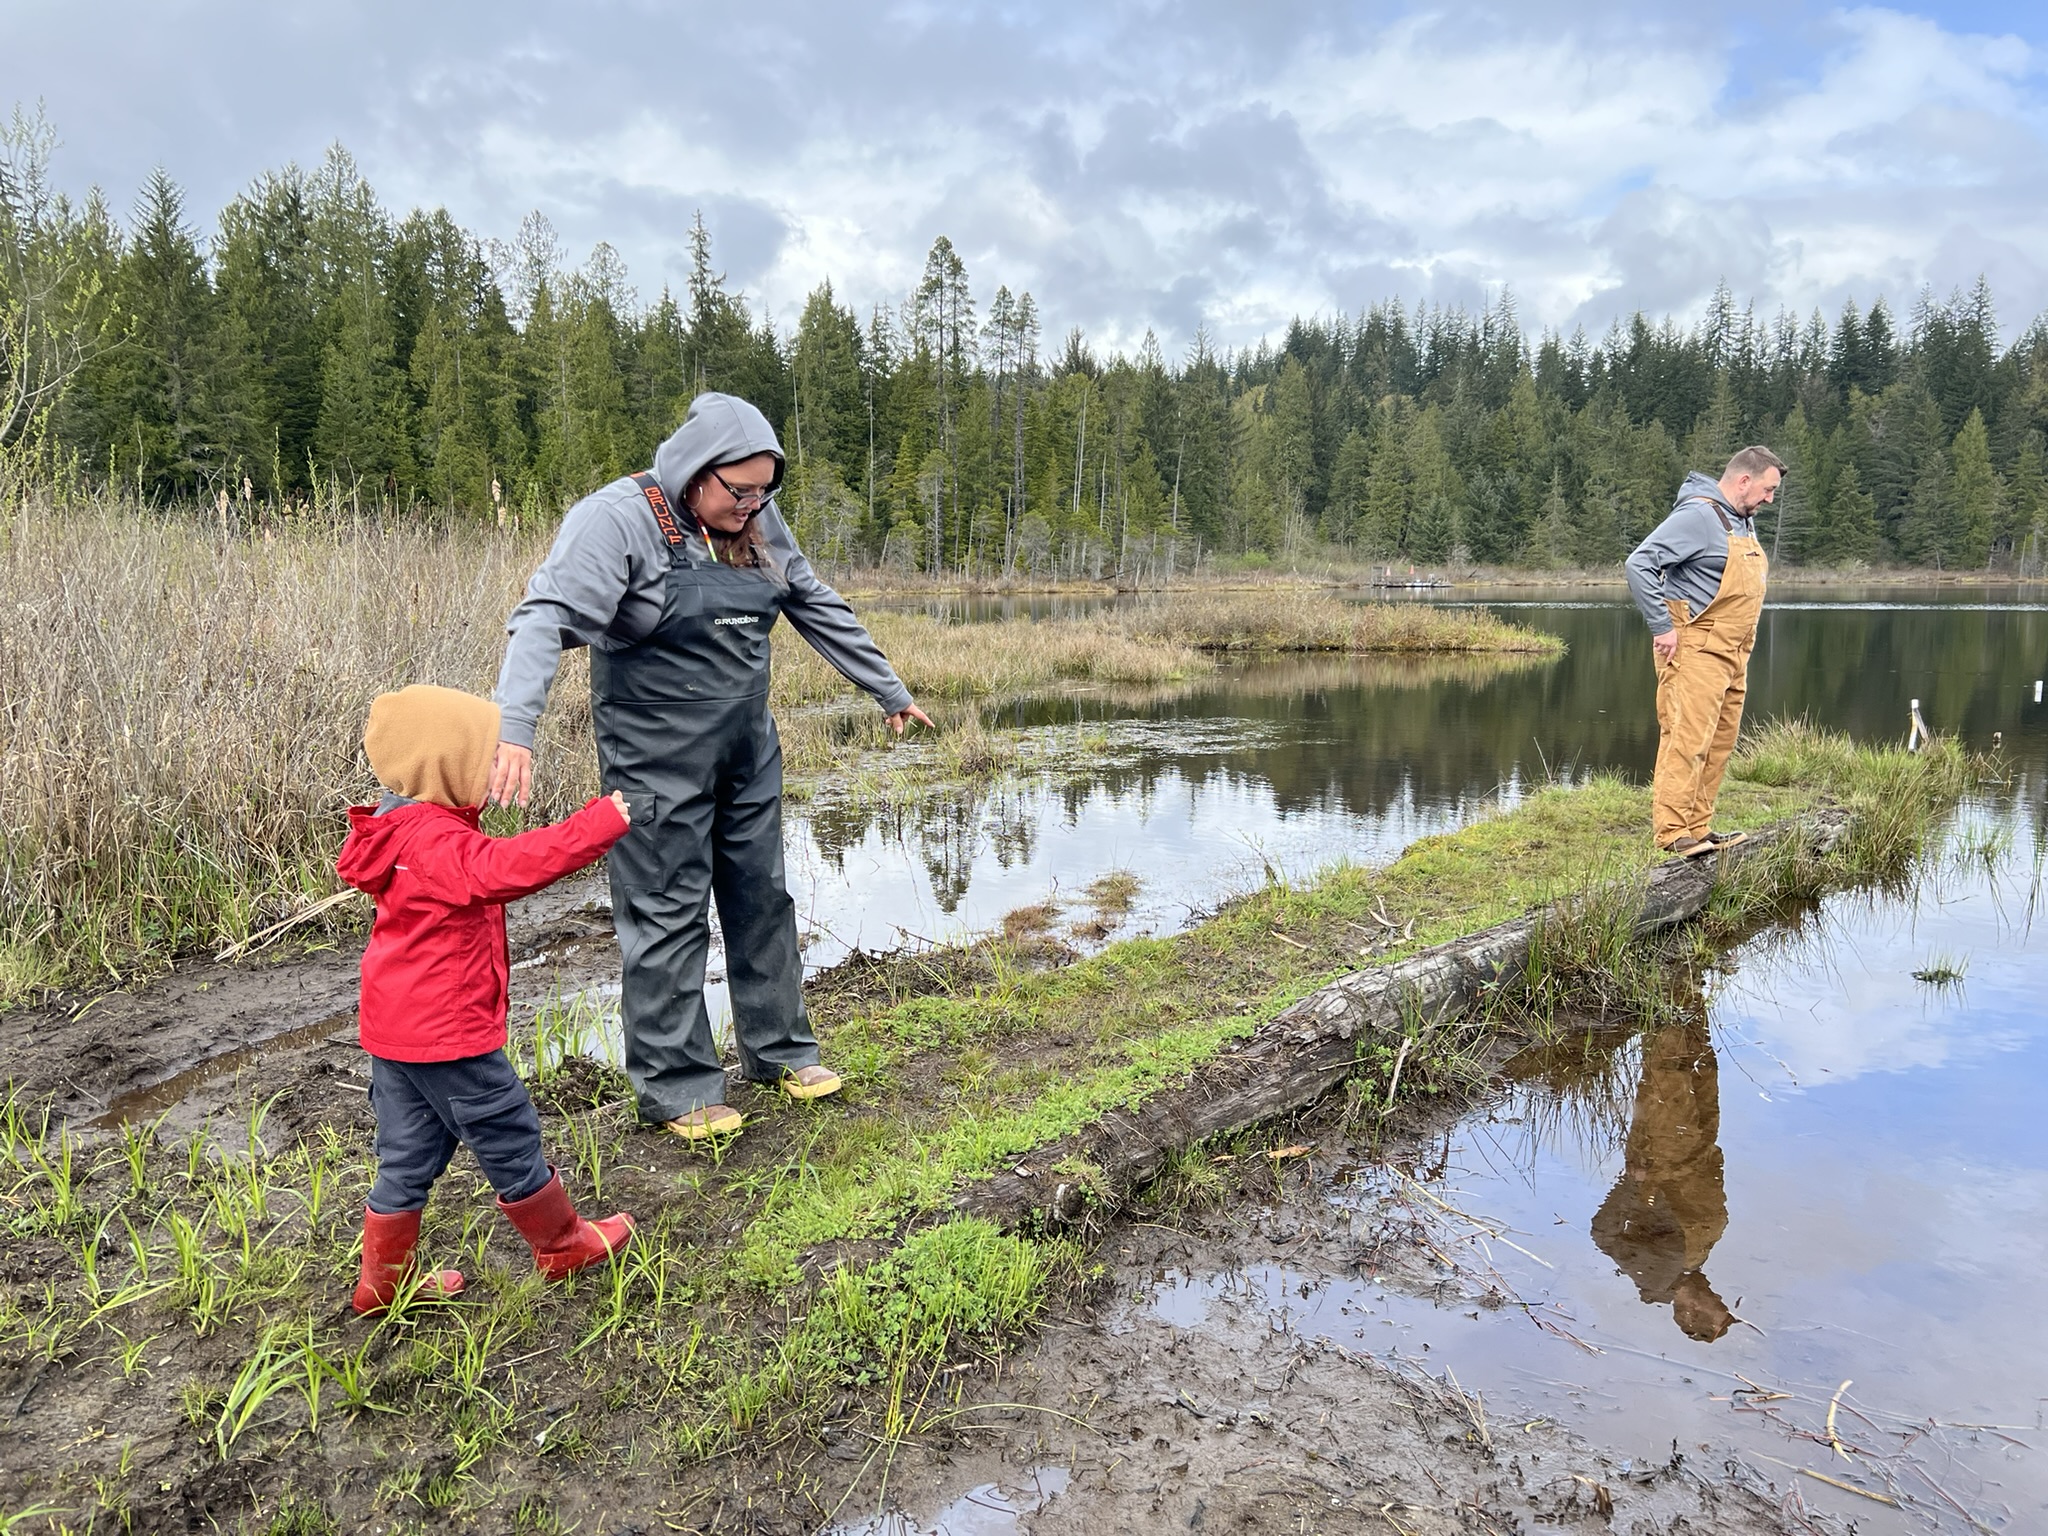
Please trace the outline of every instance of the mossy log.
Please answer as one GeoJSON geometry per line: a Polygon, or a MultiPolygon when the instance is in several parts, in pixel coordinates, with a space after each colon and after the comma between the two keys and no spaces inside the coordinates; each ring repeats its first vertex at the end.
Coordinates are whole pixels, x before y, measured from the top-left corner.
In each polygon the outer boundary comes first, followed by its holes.
{"type": "MultiPolygon", "coordinates": [[[[1350,1077],[1367,1045],[1402,1040],[1416,1018],[1485,1030],[1486,1011],[1475,1007],[1487,994],[1520,981],[1537,932],[1561,910],[1553,906],[1422,951],[1404,960],[1352,972],[1315,991],[1193,1072],[1186,1084],[1157,1093],[1138,1106],[1112,1111],[1082,1132],[1032,1153],[1011,1169],[966,1189],[954,1202],[955,1210],[1006,1226],[1071,1226],[1095,1201],[1113,1200],[1157,1176],[1176,1152],[1308,1107],[1350,1077]],[[1059,1170],[1086,1167],[1079,1176],[1059,1170]]],[[[1664,862],[1650,869],[1637,889],[1636,933],[1642,937],[1694,919],[1705,909],[1715,886],[1741,864],[1764,857],[1794,836],[1813,854],[1828,854],[1846,838],[1851,818],[1844,810],[1828,809],[1750,833],[1745,841],[1710,857],[1664,862]]]]}

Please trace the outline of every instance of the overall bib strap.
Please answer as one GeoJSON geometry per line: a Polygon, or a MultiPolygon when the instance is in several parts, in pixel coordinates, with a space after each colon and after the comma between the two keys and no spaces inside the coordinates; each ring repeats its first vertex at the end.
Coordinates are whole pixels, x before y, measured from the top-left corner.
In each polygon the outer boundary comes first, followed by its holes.
{"type": "Polygon", "coordinates": [[[1754,534],[1741,534],[1720,503],[1711,497],[1700,496],[1689,499],[1708,505],[1721,523],[1727,543],[1724,567],[1715,595],[1699,613],[1691,616],[1694,623],[1712,613],[1716,625],[1745,624],[1753,633],[1756,608],[1761,604],[1763,576],[1756,563],[1763,559],[1760,545],[1754,534]]]}
{"type": "Polygon", "coordinates": [[[1713,498],[1704,496],[1694,496],[1687,499],[1705,503],[1714,512],[1725,533],[1731,535],[1735,534],[1735,528],[1721,504],[1713,498]]]}
{"type": "Polygon", "coordinates": [[[653,628],[637,642],[616,650],[595,652],[591,661],[593,699],[607,704],[654,705],[766,698],[771,658],[769,635],[780,615],[782,590],[759,571],[731,566],[717,559],[705,529],[673,506],[652,474],[637,474],[630,477],[646,499],[669,550],[662,611],[653,628]],[[695,538],[703,538],[703,556],[693,546],[695,538]]]}
{"type": "Polygon", "coordinates": [[[678,550],[687,543],[687,538],[656,476],[650,472],[637,472],[630,477],[639,489],[649,505],[665,539],[672,551],[678,550]]]}

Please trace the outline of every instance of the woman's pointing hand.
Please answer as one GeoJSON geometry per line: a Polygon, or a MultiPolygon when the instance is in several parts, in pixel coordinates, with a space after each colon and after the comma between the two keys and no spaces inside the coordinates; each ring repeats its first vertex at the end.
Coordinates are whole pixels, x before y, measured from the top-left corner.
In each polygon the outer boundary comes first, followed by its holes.
{"type": "Polygon", "coordinates": [[[533,751],[529,748],[500,740],[493,761],[486,800],[489,804],[526,806],[530,795],[533,751]]]}

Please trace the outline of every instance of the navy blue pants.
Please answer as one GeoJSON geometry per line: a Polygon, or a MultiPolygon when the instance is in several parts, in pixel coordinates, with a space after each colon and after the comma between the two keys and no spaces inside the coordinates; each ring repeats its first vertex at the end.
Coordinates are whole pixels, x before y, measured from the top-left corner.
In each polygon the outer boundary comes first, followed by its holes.
{"type": "Polygon", "coordinates": [[[502,1049],[482,1056],[419,1064],[372,1057],[371,1101],[376,1120],[377,1177],[367,1201],[371,1210],[384,1216],[424,1208],[432,1185],[446,1168],[458,1145],[468,1145],[499,1198],[512,1202],[537,1193],[553,1175],[542,1153],[539,1118],[525,1087],[502,1049]]]}

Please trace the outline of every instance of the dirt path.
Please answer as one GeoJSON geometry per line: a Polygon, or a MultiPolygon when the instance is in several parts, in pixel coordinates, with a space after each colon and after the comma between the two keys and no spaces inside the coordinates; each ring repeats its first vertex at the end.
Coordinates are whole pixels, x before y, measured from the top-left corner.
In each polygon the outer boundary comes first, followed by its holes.
{"type": "MultiPolygon", "coordinates": [[[[191,1129],[230,1104],[244,1103],[257,1083],[286,1088],[349,1074],[367,1078],[354,1038],[359,946],[351,941],[329,950],[223,965],[196,958],[130,988],[88,996],[62,995],[37,1008],[0,1013],[0,1063],[23,1101],[51,1104],[57,1115],[78,1125],[102,1129],[167,1113],[171,1129],[191,1129]]],[[[618,966],[601,879],[585,878],[560,885],[512,909],[508,925],[513,964],[513,1010],[528,1013],[552,996],[617,978],[618,966]]]]}

